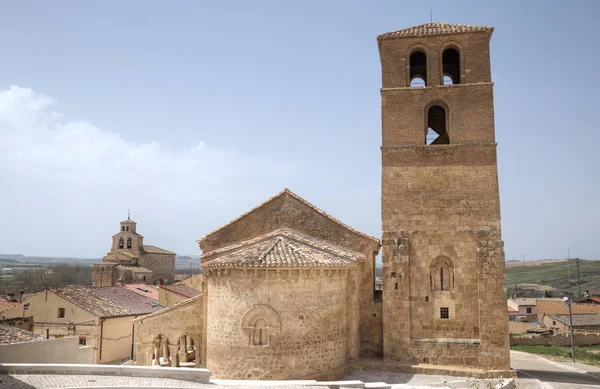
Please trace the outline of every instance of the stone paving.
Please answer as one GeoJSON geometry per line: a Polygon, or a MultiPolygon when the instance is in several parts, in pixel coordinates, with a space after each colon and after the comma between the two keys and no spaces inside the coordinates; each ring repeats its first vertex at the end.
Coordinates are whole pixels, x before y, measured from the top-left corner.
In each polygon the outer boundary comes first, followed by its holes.
{"type": "MultiPolygon", "coordinates": [[[[136,387],[145,388],[186,388],[217,389],[240,389],[265,388],[265,386],[254,385],[242,386],[205,384],[167,378],[149,378],[118,376],[78,375],[17,374],[12,375],[0,375],[0,389],[25,389],[68,388],[123,387],[132,388],[136,387]]],[[[417,374],[407,374],[383,372],[374,372],[356,371],[343,378],[343,380],[359,380],[365,382],[385,382],[391,385],[393,389],[400,389],[420,387],[460,389],[465,388],[477,387],[467,381],[466,377],[437,376],[417,374]]],[[[323,389],[328,388],[323,386],[307,386],[291,385],[289,386],[268,386],[269,389],[283,388],[288,389],[323,389]]],[[[487,380],[479,380],[481,384],[487,380]]]]}

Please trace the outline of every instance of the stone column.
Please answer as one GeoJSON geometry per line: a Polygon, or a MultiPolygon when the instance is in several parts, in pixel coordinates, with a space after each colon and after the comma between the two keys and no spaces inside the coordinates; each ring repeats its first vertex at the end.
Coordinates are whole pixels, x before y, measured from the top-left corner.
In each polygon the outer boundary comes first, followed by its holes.
{"type": "Polygon", "coordinates": [[[171,360],[170,366],[173,367],[180,367],[179,358],[179,352],[178,354],[179,344],[177,343],[169,346],[170,350],[170,362],[171,360]]]}

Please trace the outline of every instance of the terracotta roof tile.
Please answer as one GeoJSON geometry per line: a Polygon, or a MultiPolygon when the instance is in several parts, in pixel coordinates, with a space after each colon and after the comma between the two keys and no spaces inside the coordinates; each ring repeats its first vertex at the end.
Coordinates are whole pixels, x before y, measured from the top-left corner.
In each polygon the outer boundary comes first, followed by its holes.
{"type": "Polygon", "coordinates": [[[153,299],[134,292],[122,286],[107,287],[93,286],[74,286],[76,285],[52,290],[52,292],[81,307],[91,313],[99,317],[112,317],[138,315],[148,314],[163,308],[163,306],[159,304],[153,299]]]}
{"type": "MultiPolygon", "coordinates": [[[[600,326],[600,314],[573,314],[572,317],[573,327],[590,326],[600,326]]],[[[566,325],[570,325],[570,319],[568,313],[563,315],[548,315],[549,317],[566,325]]]]}
{"type": "Polygon", "coordinates": [[[480,26],[444,23],[436,22],[431,22],[416,26],[382,34],[377,37],[378,40],[386,39],[390,38],[411,37],[423,36],[442,35],[481,32],[487,32],[491,38],[494,28],[490,26],[480,26]]]}
{"type": "Polygon", "coordinates": [[[158,288],[162,288],[164,289],[181,295],[190,298],[197,296],[201,294],[201,291],[195,289],[183,284],[176,284],[172,285],[162,285],[158,288]]]}
{"type": "MultiPolygon", "coordinates": [[[[364,255],[350,251],[316,240],[312,239],[293,230],[283,229],[235,246],[232,252],[207,262],[202,266],[207,268],[242,267],[262,268],[267,267],[350,267],[354,265],[354,261],[364,258],[364,255]]],[[[222,252],[231,247],[219,250],[222,252]]]]}
{"type": "Polygon", "coordinates": [[[19,304],[16,302],[10,301],[3,297],[0,297],[0,314],[1,314],[6,311],[19,304]]]}
{"type": "Polygon", "coordinates": [[[199,242],[222,229],[232,224],[277,198],[284,195],[288,195],[296,199],[327,218],[352,232],[356,234],[375,241],[379,243],[379,239],[361,232],[347,225],[323,211],[294,193],[286,187],[284,190],[272,197],[266,200],[260,204],[229,222],[199,238],[196,242],[199,242]]]}
{"type": "Polygon", "coordinates": [[[176,253],[154,246],[150,245],[143,245],[143,250],[148,253],[167,254],[177,255],[176,254],[176,253]]]}
{"type": "Polygon", "coordinates": [[[151,298],[154,300],[158,300],[158,290],[155,286],[151,285],[143,284],[125,284],[124,287],[134,292],[143,296],[151,298]]]}
{"type": "Polygon", "coordinates": [[[40,341],[44,338],[40,335],[20,328],[4,325],[0,325],[0,344],[10,344],[27,342],[36,341],[40,341]]]}

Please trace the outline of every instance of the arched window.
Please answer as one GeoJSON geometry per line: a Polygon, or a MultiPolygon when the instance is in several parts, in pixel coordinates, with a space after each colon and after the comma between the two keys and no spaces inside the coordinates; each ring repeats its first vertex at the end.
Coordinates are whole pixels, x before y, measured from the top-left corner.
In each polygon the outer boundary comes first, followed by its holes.
{"type": "Polygon", "coordinates": [[[450,259],[444,256],[440,256],[435,258],[432,262],[430,266],[430,284],[431,290],[438,291],[449,291],[454,289],[454,270],[452,262],[450,259]]]}
{"type": "Polygon", "coordinates": [[[259,346],[267,345],[268,339],[267,324],[265,319],[261,318],[255,321],[254,328],[254,332],[252,342],[252,344],[259,346]]]}
{"type": "Polygon", "coordinates": [[[125,226],[122,226],[122,231],[125,231],[125,226]]]}
{"type": "Polygon", "coordinates": [[[129,231],[129,226],[127,226],[126,229],[126,231],[129,231]]]}
{"type": "Polygon", "coordinates": [[[129,238],[127,240],[127,248],[130,249],[132,248],[132,240],[133,239],[129,238]]]}
{"type": "Polygon", "coordinates": [[[281,327],[281,323],[278,315],[273,309],[266,305],[255,305],[247,310],[242,319],[242,329],[248,337],[248,344],[255,346],[265,346],[275,344],[281,327]]]}
{"type": "Polygon", "coordinates": [[[446,113],[445,109],[438,105],[430,107],[427,114],[427,131],[425,141],[425,145],[429,145],[450,144],[446,126],[447,126],[446,113]]]}
{"type": "Polygon", "coordinates": [[[409,61],[410,61],[410,87],[423,87],[427,85],[427,61],[425,53],[420,51],[416,51],[411,54],[409,61]]]}
{"type": "Polygon", "coordinates": [[[451,84],[460,84],[460,54],[456,49],[452,48],[448,48],[443,52],[442,57],[442,65],[443,83],[444,85],[451,84]]]}
{"type": "Polygon", "coordinates": [[[120,238],[119,242],[118,246],[119,244],[119,249],[123,249],[124,247],[124,239],[122,238],[120,238]]]}

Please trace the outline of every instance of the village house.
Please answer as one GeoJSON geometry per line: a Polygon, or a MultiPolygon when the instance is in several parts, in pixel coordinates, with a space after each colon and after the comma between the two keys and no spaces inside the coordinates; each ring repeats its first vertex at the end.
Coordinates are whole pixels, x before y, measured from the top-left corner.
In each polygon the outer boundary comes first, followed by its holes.
{"type": "MultiPolygon", "coordinates": [[[[600,314],[572,314],[572,322],[573,330],[588,331],[600,331],[600,314]]],[[[554,329],[558,332],[570,331],[571,325],[571,319],[568,314],[559,314],[553,315],[545,314],[542,320],[543,327],[550,329],[554,329]]]]}
{"type": "Polygon", "coordinates": [[[509,317],[509,321],[528,322],[536,322],[538,319],[536,307],[536,298],[512,298],[507,300],[508,312],[509,317]]]}
{"type": "Polygon", "coordinates": [[[18,318],[26,315],[34,318],[33,332],[47,338],[59,338],[73,336],[77,336],[80,346],[93,346],[93,363],[108,363],[128,359],[133,359],[133,327],[131,321],[137,317],[165,308],[154,300],[129,290],[123,286],[107,287],[83,286],[68,286],[63,288],[53,289],[48,289],[33,296],[26,302],[19,304],[5,312],[4,316],[8,318],[18,318]]]}
{"type": "Polygon", "coordinates": [[[0,363],[52,363],[75,364],[89,364],[93,363],[94,350],[92,346],[79,345],[79,338],[75,336],[47,339],[40,335],[20,328],[2,324],[0,324],[0,363]]]}
{"type": "Polygon", "coordinates": [[[160,304],[166,307],[170,307],[176,304],[201,294],[201,291],[184,284],[173,284],[171,285],[163,285],[159,286],[158,294],[159,298],[158,300],[160,304]]]}
{"type": "MultiPolygon", "coordinates": [[[[536,311],[538,319],[538,322],[542,322],[545,315],[569,315],[569,309],[562,299],[559,298],[555,299],[536,299],[536,311]]],[[[571,310],[572,314],[600,314],[600,304],[573,302],[571,305],[571,310]]]]}

